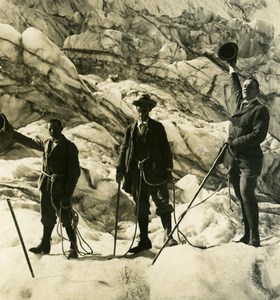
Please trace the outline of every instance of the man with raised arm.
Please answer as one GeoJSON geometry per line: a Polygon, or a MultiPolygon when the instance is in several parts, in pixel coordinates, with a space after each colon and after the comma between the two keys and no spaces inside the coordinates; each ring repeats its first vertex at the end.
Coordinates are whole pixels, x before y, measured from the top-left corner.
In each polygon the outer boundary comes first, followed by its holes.
{"type": "Polygon", "coordinates": [[[235,193],[241,204],[244,227],[245,232],[239,241],[240,242],[256,247],[260,247],[259,226],[259,213],[257,200],[255,194],[255,190],[257,183],[257,177],[261,174],[263,161],[263,153],[260,145],[265,139],[268,131],[269,123],[269,113],[266,107],[261,104],[258,100],[258,96],[260,92],[259,83],[255,78],[250,77],[245,80],[242,87],[238,76],[235,70],[236,58],[229,63],[230,80],[232,91],[232,95],[235,101],[236,108],[235,112],[230,119],[229,137],[227,141],[229,145],[230,149],[234,156],[230,172],[230,177],[235,193]]]}
{"type": "Polygon", "coordinates": [[[12,137],[15,141],[27,147],[43,152],[43,161],[42,172],[38,183],[40,192],[41,208],[41,221],[43,225],[43,235],[41,243],[37,247],[33,247],[28,250],[36,254],[46,254],[50,253],[51,245],[51,235],[56,223],[57,217],[59,217],[62,224],[65,228],[70,242],[70,249],[66,256],[70,259],[78,257],[77,240],[73,222],[73,212],[71,204],[71,198],[76,186],[80,174],[80,170],[77,147],[62,134],[63,127],[60,119],[52,119],[47,122],[47,126],[50,137],[44,140],[38,139],[33,139],[22,134],[16,131],[10,126],[12,137]]]}

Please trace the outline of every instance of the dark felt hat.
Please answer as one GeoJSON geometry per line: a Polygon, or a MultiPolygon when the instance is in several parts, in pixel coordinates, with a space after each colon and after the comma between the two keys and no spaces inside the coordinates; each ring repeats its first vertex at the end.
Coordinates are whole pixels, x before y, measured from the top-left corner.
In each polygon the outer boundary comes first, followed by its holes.
{"type": "Polygon", "coordinates": [[[238,46],[236,43],[232,42],[229,42],[224,44],[219,48],[218,52],[218,56],[221,60],[225,61],[230,62],[234,60],[236,60],[238,52],[238,46]]]}
{"type": "Polygon", "coordinates": [[[157,104],[157,102],[149,97],[151,96],[147,94],[143,94],[138,100],[133,101],[133,105],[140,107],[144,105],[149,105],[151,109],[155,107],[157,104]]]}

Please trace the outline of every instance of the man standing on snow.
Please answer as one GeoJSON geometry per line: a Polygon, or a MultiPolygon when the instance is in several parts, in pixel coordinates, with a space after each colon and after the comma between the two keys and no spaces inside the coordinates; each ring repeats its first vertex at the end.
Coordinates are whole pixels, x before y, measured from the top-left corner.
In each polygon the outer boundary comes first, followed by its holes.
{"type": "MultiPolygon", "coordinates": [[[[156,101],[152,100],[148,94],[144,94],[137,100],[133,102],[136,107],[139,116],[138,120],[129,125],[126,131],[124,141],[121,148],[116,175],[116,179],[119,184],[124,176],[124,182],[123,189],[132,195],[136,205],[136,212],[140,233],[140,240],[137,246],[130,249],[129,253],[137,253],[143,250],[150,249],[152,245],[148,235],[148,228],[150,209],[149,198],[151,196],[157,208],[156,212],[161,218],[162,224],[166,234],[169,235],[171,231],[171,214],[174,210],[169,201],[168,181],[172,180],[172,170],[173,166],[172,155],[165,130],[161,123],[150,118],[149,113],[156,105],[156,101]]],[[[176,241],[171,236],[166,246],[171,246],[178,245],[176,241]]]]}
{"type": "Polygon", "coordinates": [[[260,145],[266,137],[269,125],[269,114],[267,108],[258,102],[258,96],[260,92],[258,81],[252,77],[245,80],[242,88],[237,74],[234,69],[236,63],[236,59],[229,63],[230,78],[232,90],[236,105],[236,112],[231,116],[230,121],[229,137],[227,141],[234,156],[230,172],[230,177],[236,196],[240,200],[245,230],[245,235],[238,241],[256,247],[260,247],[259,226],[259,216],[257,200],[254,193],[257,183],[257,178],[261,173],[263,161],[263,154],[260,145]]]}
{"type": "Polygon", "coordinates": [[[43,162],[42,173],[39,179],[39,189],[41,193],[41,221],[43,225],[43,237],[41,243],[36,247],[30,248],[29,251],[38,254],[49,254],[51,247],[51,235],[56,223],[57,215],[60,217],[62,224],[65,228],[69,239],[71,243],[70,250],[67,256],[69,259],[78,257],[76,238],[76,234],[73,225],[73,212],[71,204],[71,197],[73,193],[80,175],[80,170],[78,156],[78,151],[74,143],[65,138],[62,132],[63,127],[61,121],[57,119],[52,119],[48,121],[47,126],[50,136],[47,140],[32,139],[14,130],[10,127],[10,131],[12,131],[12,138],[17,142],[27,147],[43,152],[43,162]]]}

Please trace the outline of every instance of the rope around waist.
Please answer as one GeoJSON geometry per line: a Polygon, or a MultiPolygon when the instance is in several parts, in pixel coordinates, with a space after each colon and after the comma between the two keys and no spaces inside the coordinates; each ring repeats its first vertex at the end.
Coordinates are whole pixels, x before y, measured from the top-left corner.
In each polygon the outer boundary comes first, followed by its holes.
{"type": "Polygon", "coordinates": [[[56,180],[55,179],[59,177],[63,177],[65,175],[61,174],[55,174],[57,173],[51,174],[47,174],[46,172],[42,171],[42,174],[51,179],[52,182],[56,180]]]}
{"type": "Polygon", "coordinates": [[[167,183],[168,181],[169,180],[164,180],[158,183],[152,183],[147,180],[144,168],[144,162],[150,159],[148,158],[150,157],[147,157],[142,160],[135,159],[136,162],[138,162],[138,168],[140,171],[140,177],[143,177],[143,180],[150,186],[154,186],[154,187],[162,185],[167,183]]]}

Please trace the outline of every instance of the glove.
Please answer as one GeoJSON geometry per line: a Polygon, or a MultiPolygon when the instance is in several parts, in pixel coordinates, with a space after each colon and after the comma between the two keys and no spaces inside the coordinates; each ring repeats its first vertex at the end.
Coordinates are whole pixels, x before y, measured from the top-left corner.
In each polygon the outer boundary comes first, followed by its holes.
{"type": "Polygon", "coordinates": [[[231,60],[228,60],[227,62],[230,66],[234,68],[235,67],[236,67],[237,60],[237,56],[231,60]]]}
{"type": "Polygon", "coordinates": [[[230,135],[225,143],[229,145],[228,150],[231,154],[234,158],[236,154],[236,150],[234,144],[233,146],[235,139],[231,136],[230,135]]]}
{"type": "Polygon", "coordinates": [[[0,123],[2,126],[0,129],[6,136],[10,137],[12,136],[14,132],[14,128],[13,127],[9,122],[6,116],[2,113],[0,113],[0,123]]]}
{"type": "Polygon", "coordinates": [[[232,145],[232,143],[234,139],[232,136],[229,136],[225,143],[226,144],[230,145],[231,147],[232,145]]]}
{"type": "Polygon", "coordinates": [[[61,208],[63,209],[67,209],[71,207],[71,198],[72,196],[68,194],[66,194],[62,197],[61,202],[61,208]]]}
{"type": "Polygon", "coordinates": [[[229,136],[225,143],[230,146],[227,148],[223,156],[223,163],[226,168],[231,168],[233,162],[237,160],[236,155],[235,146],[234,148],[233,143],[235,139],[231,136],[229,136]]]}
{"type": "Polygon", "coordinates": [[[124,176],[124,172],[120,171],[117,170],[116,175],[116,179],[117,183],[120,183],[122,180],[124,176]]]}

